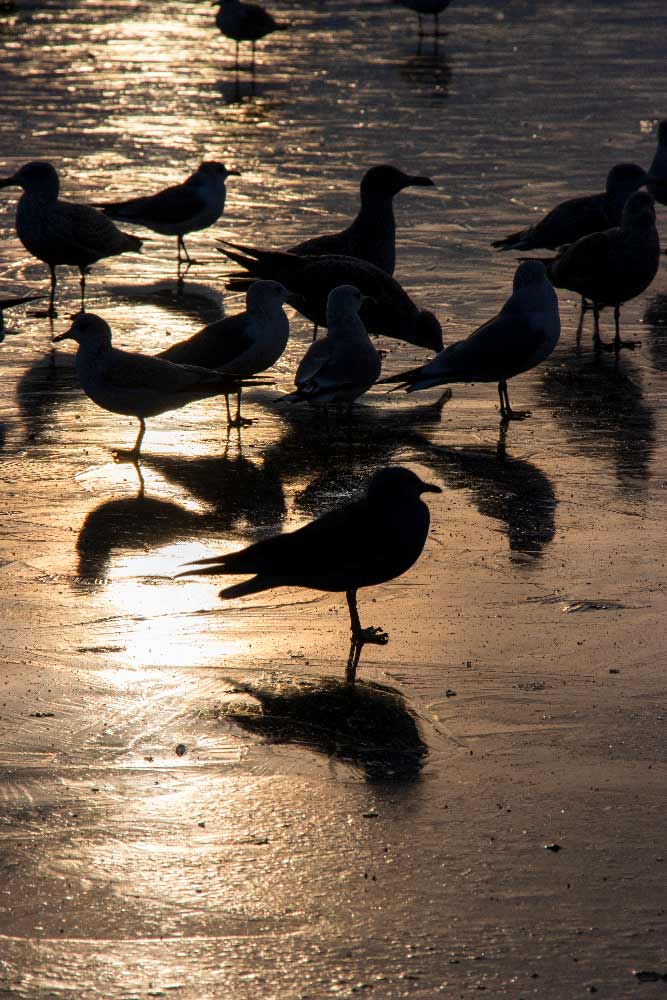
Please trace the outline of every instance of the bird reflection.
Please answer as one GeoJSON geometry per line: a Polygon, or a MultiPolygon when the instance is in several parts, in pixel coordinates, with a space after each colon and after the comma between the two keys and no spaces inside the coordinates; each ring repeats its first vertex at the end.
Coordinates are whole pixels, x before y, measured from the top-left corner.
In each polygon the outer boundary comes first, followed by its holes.
{"type": "Polygon", "coordinates": [[[74,368],[57,366],[40,359],[24,371],[17,385],[17,401],[27,440],[34,442],[40,442],[52,427],[58,407],[81,396],[74,368]]]}
{"type": "Polygon", "coordinates": [[[434,44],[433,48],[427,48],[423,51],[418,47],[416,54],[399,64],[399,72],[402,79],[412,86],[428,92],[431,97],[438,99],[443,99],[447,97],[452,74],[451,69],[444,52],[434,44]]]}
{"type": "Polygon", "coordinates": [[[667,295],[657,294],[649,303],[644,314],[643,321],[649,334],[645,339],[654,369],[661,372],[667,372],[667,295]]]}
{"type": "Polygon", "coordinates": [[[420,734],[416,719],[397,690],[376,683],[358,682],[354,687],[333,679],[292,679],[279,685],[263,686],[231,682],[237,690],[250,695],[259,701],[262,710],[241,709],[233,701],[224,716],[246,731],[262,735],[267,742],[297,744],[307,749],[341,761],[360,771],[369,782],[401,781],[408,782],[418,778],[429,751],[420,734]]]}
{"type": "Polygon", "coordinates": [[[632,493],[645,488],[655,443],[655,418],[652,410],[646,403],[641,386],[637,382],[639,372],[628,362],[600,352],[580,354],[574,347],[571,352],[559,355],[560,367],[545,370],[542,381],[536,388],[545,405],[556,408],[554,416],[559,426],[574,445],[577,452],[595,459],[610,462],[614,468],[620,487],[632,493]]]}
{"type": "Polygon", "coordinates": [[[425,440],[420,460],[437,474],[451,489],[463,489],[469,493],[474,504],[482,515],[502,523],[507,534],[511,553],[539,558],[555,535],[555,510],[557,502],[551,480],[531,462],[506,455],[506,427],[501,429],[500,437],[496,447],[476,447],[456,449],[433,445],[425,440]]]}

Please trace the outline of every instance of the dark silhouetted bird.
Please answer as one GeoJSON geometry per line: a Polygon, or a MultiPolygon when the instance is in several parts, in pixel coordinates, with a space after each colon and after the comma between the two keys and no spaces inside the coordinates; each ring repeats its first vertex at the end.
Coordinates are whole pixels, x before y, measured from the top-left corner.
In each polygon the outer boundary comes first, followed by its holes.
{"type": "Polygon", "coordinates": [[[219,8],[216,17],[216,25],[224,36],[234,40],[236,44],[235,63],[238,70],[239,60],[239,42],[251,41],[252,53],[252,61],[251,65],[254,70],[255,62],[255,50],[256,42],[276,30],[286,30],[288,26],[279,22],[264,8],[258,4],[242,2],[242,0],[215,0],[219,8]]]}
{"type": "Polygon", "coordinates": [[[419,558],[427,538],[430,519],[428,507],[420,498],[423,492],[441,493],[440,487],[424,482],[410,470],[400,467],[388,467],[376,472],[370,481],[365,497],[328,513],[293,532],[275,536],[258,542],[241,551],[198,561],[181,575],[254,575],[251,580],[225,588],[219,595],[224,599],[241,597],[282,586],[311,588],[317,590],[346,593],[352,633],[346,676],[349,683],[354,683],[361,650],[366,643],[385,645],[389,637],[380,627],[362,628],[357,608],[357,591],[361,588],[381,584],[406,572],[419,558]]]}
{"type": "Polygon", "coordinates": [[[658,128],[658,142],[655,154],[648,172],[649,178],[647,185],[648,190],[659,203],[667,206],[667,119],[660,121],[658,128]]]}
{"type": "Polygon", "coordinates": [[[394,0],[399,4],[417,13],[418,17],[419,33],[420,42],[423,35],[423,31],[422,16],[434,16],[434,38],[437,38],[439,33],[439,15],[448,7],[451,0],[394,0]]]}
{"type": "Polygon", "coordinates": [[[59,180],[57,172],[50,162],[34,161],[22,166],[13,176],[0,180],[0,187],[17,186],[24,188],[18,203],[16,217],[16,226],[18,237],[29,252],[49,266],[51,280],[49,314],[55,316],[56,265],[75,265],[80,271],[82,311],[85,306],[85,277],[88,267],[101,259],[140,249],[142,242],[138,237],[121,232],[105,214],[92,206],[62,201],[59,197],[59,180]]]}

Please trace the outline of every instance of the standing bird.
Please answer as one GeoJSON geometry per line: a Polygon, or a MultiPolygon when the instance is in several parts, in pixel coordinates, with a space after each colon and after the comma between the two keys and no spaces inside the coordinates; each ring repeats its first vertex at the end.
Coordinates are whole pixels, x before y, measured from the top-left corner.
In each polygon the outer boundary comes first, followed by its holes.
{"type": "Polygon", "coordinates": [[[353,222],[341,232],[314,237],[289,248],[287,252],[304,256],[341,255],[358,258],[367,261],[393,276],[395,266],[395,244],[396,226],[393,210],[393,197],[409,186],[435,186],[429,177],[407,174],[391,165],[378,165],[367,170],[362,179],[360,187],[360,208],[353,222]]]}
{"type": "Polygon", "coordinates": [[[628,200],[624,208],[620,226],[587,236],[564,248],[557,257],[543,260],[550,278],[556,288],[565,288],[578,293],[593,303],[594,321],[594,341],[597,346],[612,348],[601,340],[599,330],[599,311],[606,306],[614,307],[615,333],[613,349],[624,347],[634,348],[635,342],[623,342],[620,337],[620,308],[622,304],[636,297],[650,285],[657,273],[659,265],[660,248],[653,197],[646,192],[636,192],[628,200]]]}
{"type": "Polygon", "coordinates": [[[85,310],[85,276],[89,266],[104,258],[138,250],[142,245],[141,239],[120,231],[108,217],[92,206],[62,201],[58,198],[60,183],[56,170],[50,162],[34,161],[21,167],[13,176],[0,180],[0,187],[18,186],[24,189],[18,203],[16,217],[16,229],[20,240],[31,254],[49,266],[51,282],[48,316],[55,316],[56,265],[78,266],[80,274],[81,296],[81,310],[85,310]]]}
{"type": "MultiPolygon", "coordinates": [[[[258,280],[248,287],[245,312],[217,321],[205,327],[188,339],[172,346],[160,353],[159,357],[178,364],[195,365],[243,377],[255,375],[269,368],[280,358],[286,347],[289,335],[289,321],[282,308],[289,294],[279,282],[258,280]]],[[[241,383],[237,388],[237,415],[232,421],[227,394],[225,395],[228,426],[241,426],[250,422],[240,417],[241,383]]]]}
{"type": "Polygon", "coordinates": [[[180,408],[191,402],[236,391],[241,383],[238,377],[198,367],[174,364],[161,358],[127,352],[113,348],[110,328],[104,319],[94,314],[79,313],[70,328],[64,333],[52,339],[54,343],[73,338],[79,345],[76,357],[76,371],[81,388],[92,401],[107,411],[136,417],[141,425],[134,447],[128,452],[118,453],[133,461],[138,461],[142,441],[146,430],[145,419],[171,410],[180,408]]]}
{"type": "Polygon", "coordinates": [[[225,180],[230,176],[240,176],[238,171],[227,169],[224,164],[214,161],[204,161],[183,183],[166,188],[156,194],[98,206],[106,215],[115,220],[141,226],[159,234],[177,237],[177,263],[179,278],[183,252],[186,265],[194,263],[185,246],[183,237],[191,232],[205,229],[214,224],[223,213],[226,196],[225,180]]]}
{"type": "Polygon", "coordinates": [[[448,7],[451,0],[394,0],[399,4],[417,13],[418,17],[419,31],[419,43],[420,47],[423,34],[422,15],[434,16],[434,41],[439,37],[439,14],[443,12],[448,7]]]}
{"type": "Polygon", "coordinates": [[[370,339],[359,314],[364,297],[356,287],[343,285],[333,289],[329,294],[327,302],[327,335],[312,343],[298,367],[295,380],[297,391],[287,398],[294,402],[304,401],[314,405],[325,405],[332,403],[337,407],[345,405],[349,414],[354,401],[375,383],[379,377],[381,369],[381,358],[370,339]]]}
{"type": "Polygon", "coordinates": [[[609,172],[604,193],[570,199],[559,204],[534,225],[493,242],[492,246],[502,251],[513,250],[526,250],[542,248],[554,250],[596,232],[600,232],[620,224],[623,208],[628,198],[647,182],[647,174],[641,167],[630,163],[616,164],[609,172]]]}
{"type": "Polygon", "coordinates": [[[252,49],[252,58],[251,67],[254,73],[255,61],[255,47],[257,41],[276,30],[285,30],[288,25],[277,22],[271,14],[258,4],[242,2],[242,0],[214,0],[219,7],[216,17],[216,25],[224,36],[232,39],[236,42],[235,63],[235,69],[239,69],[239,42],[250,41],[252,49]]]}
{"type": "Polygon", "coordinates": [[[357,589],[386,582],[406,572],[419,558],[427,538],[430,520],[429,509],[421,499],[423,492],[441,493],[440,487],[424,482],[410,470],[400,467],[387,467],[376,472],[370,481],[366,497],[332,511],[293,532],[275,536],[258,542],[241,551],[198,561],[181,575],[253,574],[253,579],[226,588],[219,593],[222,598],[236,598],[281,586],[303,587],[330,592],[346,592],[352,634],[346,672],[346,681],[353,685],[362,648],[367,643],[386,645],[389,636],[380,628],[361,626],[357,606],[357,589]]]}
{"type": "Polygon", "coordinates": [[[290,304],[312,322],[322,327],[327,323],[327,305],[329,293],[339,285],[354,285],[366,298],[362,306],[361,317],[369,333],[386,335],[435,351],[443,349],[442,331],[439,321],[433,313],[418,308],[397,281],[380,268],[368,262],[353,257],[330,255],[318,257],[303,256],[277,251],[260,250],[243,245],[225,242],[225,248],[219,251],[247,269],[248,274],[233,276],[227,287],[237,290],[248,287],[254,277],[271,278],[281,282],[290,292],[290,304]]]}
{"type": "Polygon", "coordinates": [[[452,383],[497,382],[502,423],[530,416],[528,412],[511,410],[506,382],[511,378],[535,367],[547,358],[555,348],[560,336],[560,323],[557,297],[550,282],[544,265],[537,261],[526,261],[517,268],[514,278],[512,294],[498,314],[466,338],[449,346],[426,365],[382,380],[382,383],[401,383],[396,388],[404,388],[409,392],[452,383]]]}
{"type": "Polygon", "coordinates": [[[667,119],[660,122],[658,128],[658,143],[655,154],[648,172],[649,176],[647,187],[652,196],[661,204],[667,205],[667,119]]]}

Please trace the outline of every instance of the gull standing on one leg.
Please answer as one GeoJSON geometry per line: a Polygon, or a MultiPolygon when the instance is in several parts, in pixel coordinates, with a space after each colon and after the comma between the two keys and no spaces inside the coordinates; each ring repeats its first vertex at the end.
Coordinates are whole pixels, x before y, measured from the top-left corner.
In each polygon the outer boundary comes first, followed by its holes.
{"type": "Polygon", "coordinates": [[[62,201],[58,198],[60,185],[57,171],[50,162],[34,161],[21,167],[14,175],[0,180],[0,187],[17,186],[24,188],[16,211],[16,226],[18,237],[29,252],[49,266],[51,282],[48,316],[55,316],[56,265],[69,265],[78,267],[80,274],[81,296],[81,310],[85,310],[85,276],[89,266],[104,258],[139,250],[142,244],[141,239],[120,231],[108,217],[92,206],[62,201]]]}

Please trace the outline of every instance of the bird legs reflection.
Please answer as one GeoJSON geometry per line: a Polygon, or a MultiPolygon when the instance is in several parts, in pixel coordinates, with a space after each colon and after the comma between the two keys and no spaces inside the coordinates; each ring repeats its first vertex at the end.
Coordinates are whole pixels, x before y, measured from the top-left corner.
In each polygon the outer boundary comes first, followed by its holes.
{"type": "Polygon", "coordinates": [[[346,592],[346,597],[350,616],[352,633],[350,649],[346,669],[346,683],[353,685],[355,681],[357,668],[363,646],[369,644],[386,645],[389,640],[388,634],[378,627],[372,627],[362,628],[357,607],[357,590],[350,590],[346,592]]]}

